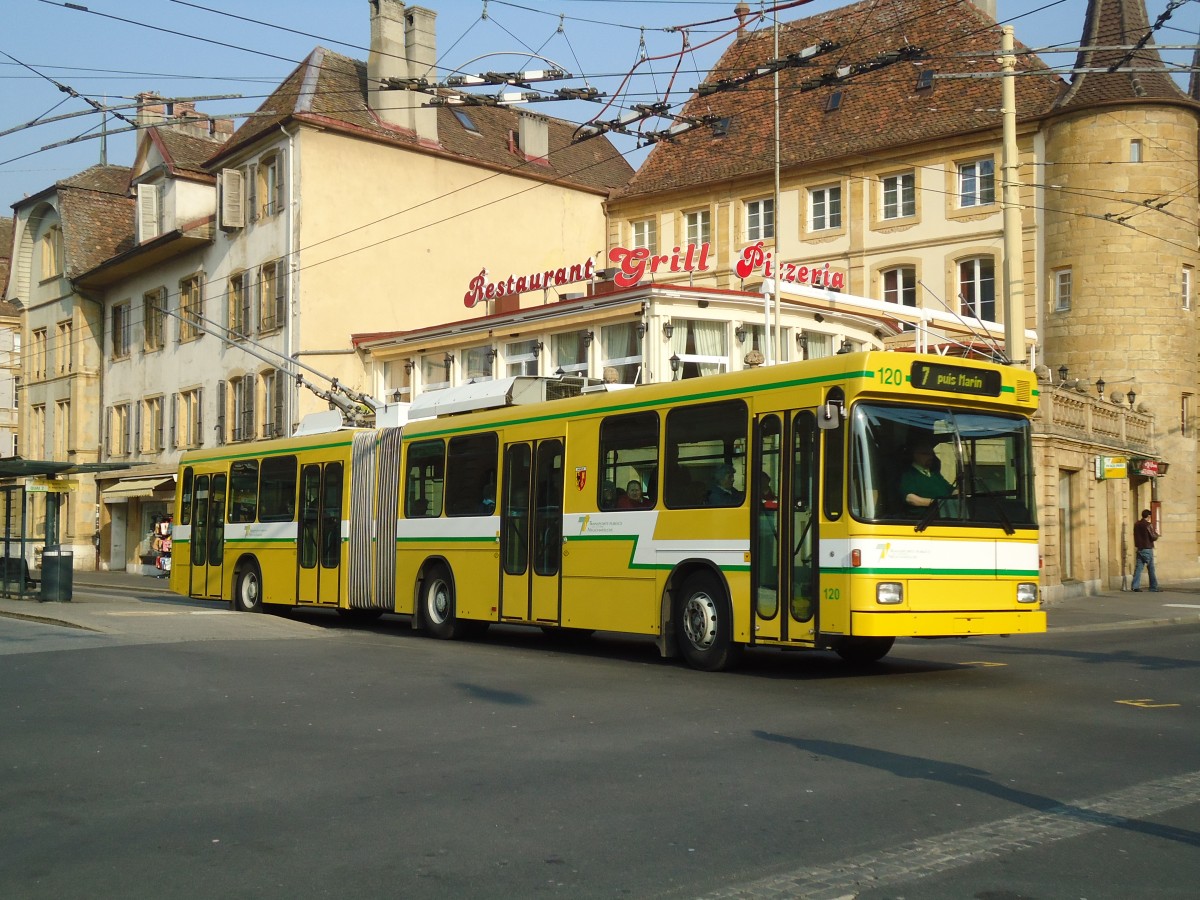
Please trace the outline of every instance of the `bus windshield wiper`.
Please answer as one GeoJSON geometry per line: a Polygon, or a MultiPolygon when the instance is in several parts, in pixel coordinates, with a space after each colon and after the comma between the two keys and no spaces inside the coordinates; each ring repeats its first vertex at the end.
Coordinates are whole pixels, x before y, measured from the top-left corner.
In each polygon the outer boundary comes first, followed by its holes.
{"type": "Polygon", "coordinates": [[[1010,518],[1003,507],[1002,503],[998,500],[994,494],[990,492],[980,492],[973,495],[973,499],[981,497],[988,499],[996,510],[1000,521],[1004,530],[1007,535],[1011,535],[1015,534],[1015,529],[1010,518]]]}
{"type": "Polygon", "coordinates": [[[939,507],[941,501],[937,498],[931,498],[931,502],[926,512],[914,528],[915,533],[920,533],[927,529],[937,514],[939,507]]]}

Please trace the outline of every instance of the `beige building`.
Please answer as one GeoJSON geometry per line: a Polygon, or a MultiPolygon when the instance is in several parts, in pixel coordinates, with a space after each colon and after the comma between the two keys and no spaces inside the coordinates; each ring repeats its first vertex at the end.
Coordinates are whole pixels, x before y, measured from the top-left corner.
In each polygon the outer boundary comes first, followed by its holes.
{"type": "MultiPolygon", "coordinates": [[[[104,323],[101,302],[78,289],[74,280],[103,260],[119,253],[130,239],[127,224],[133,204],[127,196],[129,169],[116,166],[96,166],[14,204],[13,260],[7,299],[21,311],[20,455],[27,460],[51,460],[74,466],[92,466],[100,461],[100,394],[103,372],[100,337],[104,323]]],[[[44,495],[33,504],[32,520],[26,523],[28,533],[54,541],[72,550],[76,566],[90,568],[95,564],[94,537],[97,531],[97,490],[93,475],[79,475],[75,490],[60,495],[57,523],[48,536],[44,495]]]]}
{"type": "MultiPolygon", "coordinates": [[[[1037,421],[1045,596],[1118,588],[1132,567],[1131,525],[1144,505],[1161,513],[1166,577],[1190,577],[1196,571],[1196,470],[1191,405],[1196,381],[1190,274],[1196,261],[1196,186],[1178,160],[1196,158],[1196,105],[1164,74],[1087,75],[1065,83],[1026,51],[1016,54],[1015,158],[1019,179],[1017,233],[1006,235],[1001,171],[1005,158],[998,57],[1001,42],[993,11],[968,4],[945,8],[928,0],[901,0],[892,10],[904,28],[877,28],[876,6],[864,2],[780,26],[778,57],[809,60],[779,73],[779,191],[773,167],[775,98],[769,77],[734,92],[719,89],[776,57],[772,31],[742,32],[714,68],[713,84],[683,108],[682,119],[703,123],[656,147],[633,180],[608,203],[608,272],[642,284],[640,292],[603,282],[530,318],[458,321],[386,335],[361,335],[357,343],[374,361],[377,388],[399,381],[398,370],[446,372],[418,390],[509,374],[583,373],[626,381],[694,377],[747,364],[747,350],[781,361],[870,345],[1004,358],[1007,320],[1006,237],[1021,250],[1016,332],[1025,335],[1025,365],[1037,367],[1043,398],[1037,421]],[[842,82],[822,79],[841,64],[876,61],[898,51],[899,61],[842,82]],[[1152,213],[1133,231],[1120,219],[1158,198],[1171,198],[1180,215],[1152,213]],[[953,33],[953,73],[904,48],[945,45],[953,33]],[[1154,297],[1147,314],[1130,309],[1130,287],[1154,297]],[[547,348],[547,355],[510,360],[524,346],[547,348]],[[823,41],[839,49],[823,59],[823,41]],[[463,358],[487,362],[462,368],[463,358]]],[[[1146,30],[1141,0],[1104,0],[1089,7],[1083,44],[1130,45],[1146,30]]],[[[1080,67],[1111,64],[1110,55],[1083,54],[1080,67]]],[[[1154,50],[1143,50],[1133,62],[1162,69],[1154,50]]]]}
{"type": "Polygon", "coordinates": [[[7,300],[7,289],[11,266],[11,252],[14,221],[10,218],[0,216],[0,458],[15,456],[19,453],[18,440],[19,431],[18,404],[20,379],[20,310],[7,300]]]}
{"type": "MultiPolygon", "coordinates": [[[[429,106],[433,96],[399,89],[404,79],[430,71],[436,58],[433,11],[383,0],[371,6],[372,51],[366,63],[317,47],[236,131],[182,106],[143,96],[139,114],[145,129],[119,192],[126,243],[94,258],[91,265],[64,281],[64,309],[85,294],[94,325],[77,341],[102,362],[103,378],[90,395],[91,447],[101,461],[124,468],[107,474],[86,506],[99,522],[101,566],[150,572],[150,528],[170,509],[177,460],[187,448],[249,442],[290,433],[303,415],[336,404],[355,412],[370,407],[374,389],[350,336],[538,305],[570,288],[562,259],[593,269],[605,245],[604,200],[633,173],[607,139],[571,144],[571,123],[498,106],[429,106]],[[543,274],[537,289],[497,288],[501,269],[543,274]],[[473,298],[472,281],[493,286],[473,298]]],[[[385,389],[409,393],[412,379],[402,368],[385,389]]],[[[458,95],[441,91],[438,102],[449,103],[458,95]]],[[[445,372],[438,367],[424,374],[427,382],[445,372]]]]}

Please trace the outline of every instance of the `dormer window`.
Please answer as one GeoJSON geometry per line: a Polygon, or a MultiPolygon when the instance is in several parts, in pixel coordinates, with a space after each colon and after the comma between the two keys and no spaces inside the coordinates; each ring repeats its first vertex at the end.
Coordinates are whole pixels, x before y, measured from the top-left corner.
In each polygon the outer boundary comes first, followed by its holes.
{"type": "Polygon", "coordinates": [[[833,92],[828,98],[825,109],[826,112],[833,112],[839,110],[842,103],[843,97],[843,92],[839,90],[833,92]]]}
{"type": "Polygon", "coordinates": [[[461,109],[453,108],[451,111],[456,119],[464,129],[473,134],[480,134],[479,129],[467,113],[461,109]]]}

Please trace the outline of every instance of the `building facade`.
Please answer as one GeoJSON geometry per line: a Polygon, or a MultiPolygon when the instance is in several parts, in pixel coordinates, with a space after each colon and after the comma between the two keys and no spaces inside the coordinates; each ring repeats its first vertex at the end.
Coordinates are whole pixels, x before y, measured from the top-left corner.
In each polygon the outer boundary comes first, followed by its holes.
{"type": "MultiPolygon", "coordinates": [[[[152,526],[169,511],[178,456],[189,448],[249,442],[290,433],[303,415],[334,404],[362,409],[371,386],[350,334],[446,320],[464,303],[445,289],[461,283],[464,294],[488,264],[541,272],[562,258],[591,261],[604,250],[604,200],[633,173],[607,139],[574,146],[570,123],[494,106],[451,107],[394,86],[398,82],[435,64],[434,13],[386,0],[372,5],[372,51],[366,63],[318,47],[236,131],[178,105],[167,111],[155,97],[141,98],[143,132],[125,190],[127,244],[72,280],[76,287],[97,299],[100,327],[94,351],[103,359],[103,385],[96,397],[101,461],[128,465],[101,478],[98,513],[101,566],[148,571],[152,526]],[[495,246],[489,255],[463,250],[495,246]]],[[[548,293],[540,288],[483,298],[476,312],[544,303],[548,293]]],[[[408,382],[398,380],[390,389],[408,391],[408,382]]]]}

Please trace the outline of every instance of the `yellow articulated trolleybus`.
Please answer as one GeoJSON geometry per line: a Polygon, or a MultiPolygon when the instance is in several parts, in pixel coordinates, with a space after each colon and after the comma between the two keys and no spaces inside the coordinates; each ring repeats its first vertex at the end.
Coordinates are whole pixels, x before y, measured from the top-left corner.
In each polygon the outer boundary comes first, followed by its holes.
{"type": "Polygon", "coordinates": [[[1045,631],[1037,584],[1039,563],[1030,421],[1038,393],[1032,372],[985,363],[903,353],[865,352],[622,390],[580,379],[516,377],[426,393],[413,404],[403,427],[346,430],[191,452],[181,460],[171,586],[182,595],[223,600],[250,612],[271,604],[327,607],[362,616],[399,612],[436,638],[455,638],[500,623],[587,632],[600,630],[654,636],[661,653],[707,671],[727,668],[745,646],[832,650],[853,662],[883,658],[897,637],[960,637],[1045,631]]]}

